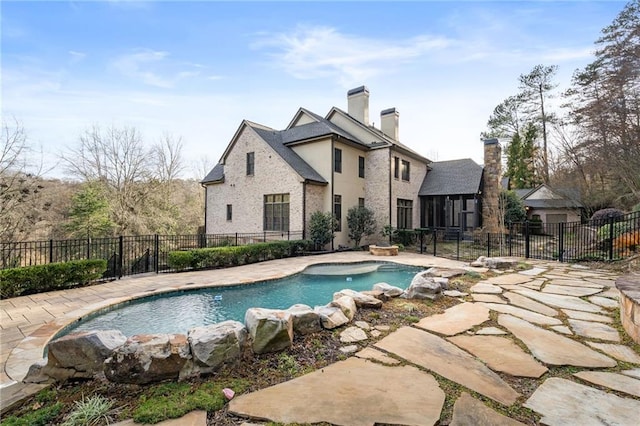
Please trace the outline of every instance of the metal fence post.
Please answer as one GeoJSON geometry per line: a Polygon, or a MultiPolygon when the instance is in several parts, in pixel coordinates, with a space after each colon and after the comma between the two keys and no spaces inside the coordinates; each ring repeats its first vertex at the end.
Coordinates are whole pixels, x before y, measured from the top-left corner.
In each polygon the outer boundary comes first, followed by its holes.
{"type": "Polygon", "coordinates": [[[460,230],[457,231],[456,250],[456,260],[460,260],[460,244],[461,234],[460,230]]]}
{"type": "Polygon", "coordinates": [[[489,232],[487,232],[487,257],[491,257],[490,249],[491,243],[491,233],[489,232]]]}
{"type": "Polygon", "coordinates": [[[118,245],[119,254],[117,260],[117,271],[118,279],[122,278],[123,272],[123,262],[124,242],[124,238],[123,236],[119,236],[119,240],[118,245]]]}
{"type": "Polygon", "coordinates": [[[436,256],[437,242],[437,230],[434,226],[433,231],[433,256],[436,256]]]}
{"type": "Polygon", "coordinates": [[[159,235],[155,233],[154,238],[154,271],[159,274],[159,258],[160,254],[159,249],[159,235]]]}
{"type": "Polygon", "coordinates": [[[614,228],[614,218],[610,216],[609,221],[609,261],[613,261],[613,248],[614,228]]]}
{"type": "Polygon", "coordinates": [[[508,249],[509,255],[511,258],[512,254],[512,250],[513,230],[513,223],[511,222],[509,222],[508,237],[508,249]]]}
{"type": "Polygon", "coordinates": [[[530,254],[530,233],[529,222],[527,219],[525,222],[525,258],[529,258],[530,254]]]}
{"type": "Polygon", "coordinates": [[[558,257],[560,262],[564,262],[564,234],[565,228],[564,223],[558,223],[559,238],[558,257]]]}
{"type": "Polygon", "coordinates": [[[235,246],[238,246],[238,234],[236,231],[235,236],[235,246]]]}
{"type": "Polygon", "coordinates": [[[54,262],[53,249],[53,239],[50,239],[49,242],[49,263],[53,263],[54,262]]]}

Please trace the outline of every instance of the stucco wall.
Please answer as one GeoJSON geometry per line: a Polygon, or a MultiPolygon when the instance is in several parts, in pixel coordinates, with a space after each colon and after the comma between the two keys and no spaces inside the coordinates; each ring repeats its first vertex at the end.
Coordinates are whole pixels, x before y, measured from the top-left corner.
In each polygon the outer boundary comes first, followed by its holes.
{"type": "Polygon", "coordinates": [[[547,215],[562,214],[566,214],[567,218],[566,222],[581,222],[581,217],[579,212],[575,210],[565,209],[530,209],[527,213],[529,220],[534,215],[539,215],[543,223],[548,224],[547,215]]]}
{"type": "Polygon", "coordinates": [[[302,205],[302,185],[300,176],[249,127],[244,127],[225,160],[225,182],[207,186],[207,205],[206,232],[211,234],[218,233],[233,233],[260,232],[264,230],[263,218],[265,194],[290,193],[290,220],[289,231],[299,231],[303,230],[302,205]],[[248,152],[255,152],[255,172],[253,176],[246,176],[246,156],[248,152]],[[226,220],[226,204],[233,205],[233,217],[231,221],[226,220]]]}
{"type": "Polygon", "coordinates": [[[365,177],[366,175],[366,152],[342,143],[335,142],[333,147],[342,150],[342,172],[333,172],[333,191],[334,195],[341,195],[342,201],[341,205],[342,209],[342,215],[341,220],[342,226],[341,231],[337,232],[334,242],[334,246],[343,245],[352,245],[348,238],[348,234],[347,213],[349,209],[358,206],[359,198],[365,198],[365,204],[366,206],[365,179],[359,177],[358,158],[360,156],[365,157],[365,177]]]}

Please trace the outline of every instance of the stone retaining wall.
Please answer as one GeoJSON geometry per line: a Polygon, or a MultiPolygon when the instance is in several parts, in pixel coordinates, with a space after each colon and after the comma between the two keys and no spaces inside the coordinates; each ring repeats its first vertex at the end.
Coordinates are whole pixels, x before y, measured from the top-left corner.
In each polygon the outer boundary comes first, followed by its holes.
{"type": "Polygon", "coordinates": [[[616,286],[620,292],[620,310],[621,322],[625,330],[636,343],[640,344],[640,275],[636,274],[630,274],[616,279],[616,286]]]}

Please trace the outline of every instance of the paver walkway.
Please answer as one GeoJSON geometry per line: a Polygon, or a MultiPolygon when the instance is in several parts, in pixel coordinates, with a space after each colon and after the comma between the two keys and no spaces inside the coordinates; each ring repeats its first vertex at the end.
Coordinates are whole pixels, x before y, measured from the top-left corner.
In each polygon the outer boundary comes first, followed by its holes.
{"type": "MultiPolygon", "coordinates": [[[[325,421],[345,425],[371,425],[375,423],[429,425],[438,421],[446,396],[437,383],[444,378],[456,383],[464,389],[454,407],[452,424],[518,425],[489,407],[522,405],[538,413],[543,424],[555,425],[590,424],[636,425],[640,404],[640,355],[631,347],[620,344],[623,336],[613,327],[617,293],[613,274],[555,262],[533,262],[536,267],[529,271],[504,273],[472,288],[469,295],[454,295],[468,303],[454,306],[441,315],[392,332],[346,360],[299,378],[252,393],[238,396],[229,405],[230,411],[251,419],[304,423],[325,421]],[[527,381],[535,390],[523,395],[509,385],[509,375],[518,382],[527,381]],[[572,374],[554,378],[550,370],[560,365],[572,366],[572,374]],[[474,293],[495,296],[485,302],[474,301],[474,293]]],[[[4,300],[0,304],[2,359],[5,369],[0,389],[3,401],[11,386],[5,386],[12,380],[19,380],[35,357],[39,357],[46,342],[59,328],[90,311],[125,299],[179,288],[229,284],[288,275],[314,263],[371,260],[391,260],[420,266],[465,267],[462,263],[420,255],[404,254],[396,258],[375,258],[365,253],[341,253],[332,255],[290,259],[224,270],[132,278],[89,288],[4,300]]],[[[368,338],[374,339],[373,330],[362,328],[368,338]]]]}

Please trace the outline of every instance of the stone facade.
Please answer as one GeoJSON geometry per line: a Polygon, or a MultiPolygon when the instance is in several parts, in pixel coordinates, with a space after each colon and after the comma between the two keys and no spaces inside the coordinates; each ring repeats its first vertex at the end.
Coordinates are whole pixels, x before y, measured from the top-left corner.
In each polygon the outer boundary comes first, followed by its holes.
{"type": "Polygon", "coordinates": [[[640,276],[631,274],[626,276],[621,277],[616,280],[616,286],[620,292],[619,305],[620,303],[620,319],[624,329],[628,334],[636,343],[640,344],[640,276]]]}
{"type": "Polygon", "coordinates": [[[264,207],[264,194],[289,194],[289,230],[294,231],[302,230],[303,188],[302,179],[284,160],[249,127],[245,126],[241,131],[225,162],[225,178],[223,183],[208,186],[206,193],[207,199],[206,232],[210,234],[235,233],[259,233],[264,231],[263,215],[264,207]],[[255,172],[251,177],[246,174],[246,155],[249,151],[255,154],[255,172]],[[232,220],[227,221],[226,212],[228,203],[232,205],[232,220]]]}
{"type": "Polygon", "coordinates": [[[365,206],[374,211],[377,227],[378,228],[375,234],[369,237],[369,243],[383,241],[380,232],[384,226],[390,223],[389,209],[390,211],[389,200],[390,166],[389,154],[390,150],[385,148],[371,150],[367,153],[367,157],[365,165],[365,173],[366,177],[365,186],[365,206]]]}
{"type": "Polygon", "coordinates": [[[492,233],[500,232],[500,223],[499,200],[500,188],[501,166],[501,146],[497,139],[489,139],[484,141],[484,166],[482,200],[483,229],[487,232],[492,233]]]}

